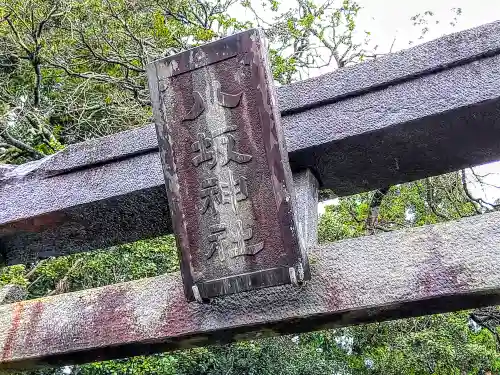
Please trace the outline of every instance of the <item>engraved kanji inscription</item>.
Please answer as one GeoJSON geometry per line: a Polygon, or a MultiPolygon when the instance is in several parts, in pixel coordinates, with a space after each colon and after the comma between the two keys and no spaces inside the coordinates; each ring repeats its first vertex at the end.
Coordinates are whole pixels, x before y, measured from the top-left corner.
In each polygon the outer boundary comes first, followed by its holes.
{"type": "MultiPolygon", "coordinates": [[[[230,232],[229,242],[233,245],[228,251],[231,257],[234,258],[240,256],[254,256],[264,249],[264,243],[260,242],[252,244],[247,244],[253,237],[253,230],[251,227],[243,228],[243,224],[241,220],[237,220],[234,224],[234,228],[230,232]]],[[[212,258],[217,253],[220,261],[225,261],[226,244],[225,244],[227,237],[227,225],[222,223],[210,226],[210,235],[208,236],[208,240],[211,244],[207,259],[212,258]]]]}
{"type": "Polygon", "coordinates": [[[202,206],[201,211],[202,215],[208,211],[214,216],[218,214],[218,208],[216,204],[220,204],[222,201],[222,197],[220,187],[218,183],[218,179],[216,177],[212,177],[206,179],[202,181],[201,186],[201,190],[200,197],[202,201],[202,206]]]}
{"type": "Polygon", "coordinates": [[[236,214],[238,211],[238,202],[239,202],[248,198],[248,194],[247,183],[246,177],[241,176],[236,180],[232,171],[228,171],[229,178],[227,182],[220,182],[220,188],[222,192],[223,200],[223,204],[230,204],[233,210],[236,214]]]}
{"type": "MultiPolygon", "coordinates": [[[[207,135],[204,133],[197,133],[197,141],[193,142],[191,146],[192,150],[195,154],[192,160],[193,165],[197,167],[204,162],[208,162],[208,166],[211,168],[215,167],[217,160],[216,143],[214,137],[207,135]]],[[[219,135],[221,148],[217,151],[221,156],[221,165],[224,166],[231,161],[241,164],[249,162],[252,158],[252,156],[247,154],[241,153],[236,151],[236,140],[232,134],[223,134],[225,133],[219,135]]]]}
{"type": "Polygon", "coordinates": [[[216,162],[216,154],[214,148],[214,143],[212,137],[204,135],[206,133],[198,133],[196,142],[192,143],[191,148],[197,154],[192,158],[192,162],[194,166],[198,166],[205,162],[209,162],[208,165],[211,168],[215,167],[216,162]]]}
{"type": "Polygon", "coordinates": [[[192,107],[186,116],[183,120],[184,121],[192,121],[198,118],[203,112],[205,108],[204,107],[204,103],[200,93],[195,91],[193,94],[194,99],[194,103],[192,107]]]}
{"type": "Polygon", "coordinates": [[[250,241],[253,237],[253,229],[250,227],[244,229],[242,221],[238,220],[234,229],[231,233],[232,242],[234,246],[230,251],[230,253],[233,258],[245,255],[250,256],[254,256],[264,249],[264,242],[260,242],[252,245],[248,245],[246,241],[250,241]]]}
{"type": "Polygon", "coordinates": [[[225,224],[221,223],[210,226],[210,233],[212,233],[208,236],[208,240],[210,243],[210,251],[207,257],[207,260],[211,258],[217,252],[221,260],[224,260],[225,255],[224,252],[224,246],[223,241],[226,237],[226,231],[227,229],[225,224]]]}
{"type": "Polygon", "coordinates": [[[165,178],[168,182],[167,192],[174,230],[181,256],[181,268],[187,299],[201,301],[211,297],[259,288],[297,282],[289,275],[299,275],[298,282],[309,279],[309,273],[305,253],[298,238],[293,206],[291,173],[287,161],[287,154],[272,85],[272,75],[267,64],[266,49],[259,31],[251,30],[160,60],[148,66],[151,94],[165,178]]]}
{"type": "Polygon", "coordinates": [[[242,92],[235,94],[225,93],[222,91],[220,83],[216,81],[215,84],[217,92],[216,91],[217,96],[218,104],[222,106],[223,107],[230,108],[234,108],[238,106],[242,97],[243,93],[244,92],[242,92]]]}
{"type": "Polygon", "coordinates": [[[223,166],[227,164],[231,161],[241,164],[251,161],[252,157],[251,155],[240,153],[235,150],[236,141],[232,134],[227,134],[222,136],[221,137],[221,143],[224,147],[225,151],[222,158],[222,162],[221,162],[223,166]]]}

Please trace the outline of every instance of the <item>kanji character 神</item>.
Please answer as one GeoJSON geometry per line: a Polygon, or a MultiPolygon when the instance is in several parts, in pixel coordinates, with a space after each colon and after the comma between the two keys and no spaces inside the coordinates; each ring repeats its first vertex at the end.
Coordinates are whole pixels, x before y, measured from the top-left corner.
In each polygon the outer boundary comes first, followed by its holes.
{"type": "Polygon", "coordinates": [[[220,185],[223,197],[223,204],[229,203],[232,207],[234,212],[237,213],[238,211],[238,207],[237,202],[241,201],[248,198],[248,194],[246,178],[242,176],[235,180],[232,171],[229,171],[229,182],[221,182],[220,185]]]}
{"type": "Polygon", "coordinates": [[[201,213],[204,214],[209,208],[214,216],[218,213],[215,203],[221,204],[222,200],[222,196],[220,188],[218,181],[216,177],[211,177],[213,178],[208,178],[202,181],[202,188],[200,194],[202,200],[202,204],[201,213]]]}

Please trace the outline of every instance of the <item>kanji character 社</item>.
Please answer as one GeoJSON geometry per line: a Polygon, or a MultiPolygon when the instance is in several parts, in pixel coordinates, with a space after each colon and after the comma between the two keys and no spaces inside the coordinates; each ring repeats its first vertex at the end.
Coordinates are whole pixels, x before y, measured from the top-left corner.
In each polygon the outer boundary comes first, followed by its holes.
{"type": "Polygon", "coordinates": [[[253,238],[253,229],[250,227],[243,229],[243,225],[241,220],[237,220],[236,225],[236,229],[233,231],[231,231],[231,242],[237,246],[230,250],[233,258],[238,256],[249,255],[255,255],[261,251],[264,247],[263,241],[252,245],[247,245],[246,242],[253,238]]]}
{"type": "Polygon", "coordinates": [[[210,259],[215,253],[217,251],[221,260],[225,260],[224,246],[223,241],[226,237],[226,229],[227,229],[225,224],[220,223],[210,226],[210,233],[212,233],[208,236],[208,240],[210,243],[210,250],[207,259],[210,259]]]}

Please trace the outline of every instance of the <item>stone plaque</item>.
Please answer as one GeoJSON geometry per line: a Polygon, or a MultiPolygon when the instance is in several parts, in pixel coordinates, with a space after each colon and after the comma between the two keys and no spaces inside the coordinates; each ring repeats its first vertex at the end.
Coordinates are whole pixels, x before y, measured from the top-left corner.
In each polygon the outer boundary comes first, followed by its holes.
{"type": "Polygon", "coordinates": [[[304,247],[299,238],[295,216],[293,186],[283,134],[263,36],[259,30],[251,30],[153,62],[147,67],[160,151],[167,188],[168,199],[181,260],[181,268],[187,300],[205,300],[211,297],[289,283],[297,284],[311,278],[304,247]]]}

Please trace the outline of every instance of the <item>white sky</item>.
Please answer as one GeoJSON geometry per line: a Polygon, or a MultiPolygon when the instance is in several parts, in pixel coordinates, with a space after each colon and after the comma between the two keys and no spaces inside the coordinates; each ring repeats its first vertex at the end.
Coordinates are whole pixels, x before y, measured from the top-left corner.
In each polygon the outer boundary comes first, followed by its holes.
{"type": "Polygon", "coordinates": [[[434,20],[440,20],[439,24],[429,24],[429,32],[424,41],[432,40],[446,34],[463,30],[474,27],[500,19],[500,0],[421,0],[417,1],[411,0],[357,0],[363,8],[359,14],[358,23],[362,28],[372,32],[373,40],[382,47],[386,47],[384,53],[391,44],[395,36],[397,37],[395,46],[396,50],[407,48],[410,40],[417,41],[421,31],[414,26],[410,18],[416,14],[431,11],[435,13],[434,20]],[[449,24],[454,15],[451,8],[462,8],[462,13],[455,28],[449,24]]]}

